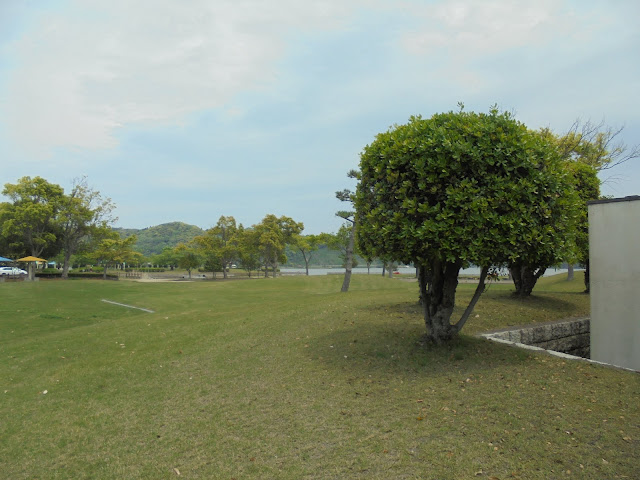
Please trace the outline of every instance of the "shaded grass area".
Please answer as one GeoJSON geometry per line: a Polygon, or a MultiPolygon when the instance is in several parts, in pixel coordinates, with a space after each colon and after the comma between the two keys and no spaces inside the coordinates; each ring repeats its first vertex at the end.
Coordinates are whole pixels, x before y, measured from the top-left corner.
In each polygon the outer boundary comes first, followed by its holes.
{"type": "MultiPolygon", "coordinates": [[[[523,302],[511,297],[509,284],[491,285],[462,336],[449,346],[423,345],[424,326],[417,304],[417,284],[374,276],[354,276],[349,294],[339,294],[340,276],[265,279],[224,283],[45,282],[3,285],[0,312],[0,454],[5,478],[176,478],[255,478],[595,478],[637,478],[640,467],[637,455],[640,437],[639,380],[637,374],[521,351],[469,336],[474,333],[504,326],[588,315],[588,300],[579,281],[569,283],[560,278],[543,279],[534,297],[523,302]],[[103,298],[156,311],[152,314],[100,302],[103,298]]],[[[460,314],[475,286],[459,286],[460,314]]]]}

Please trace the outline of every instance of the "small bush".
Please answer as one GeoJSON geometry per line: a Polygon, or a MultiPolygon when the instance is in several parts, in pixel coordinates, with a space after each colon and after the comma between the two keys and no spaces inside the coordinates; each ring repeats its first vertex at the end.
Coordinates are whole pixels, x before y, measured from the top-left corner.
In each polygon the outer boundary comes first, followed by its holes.
{"type": "Polygon", "coordinates": [[[55,268],[44,268],[46,269],[36,270],[36,274],[60,274],[61,272],[62,271],[55,268]]]}
{"type": "Polygon", "coordinates": [[[48,269],[36,270],[35,273],[35,277],[40,278],[46,279],[61,278],[62,272],[54,268],[46,268],[48,269]]]}

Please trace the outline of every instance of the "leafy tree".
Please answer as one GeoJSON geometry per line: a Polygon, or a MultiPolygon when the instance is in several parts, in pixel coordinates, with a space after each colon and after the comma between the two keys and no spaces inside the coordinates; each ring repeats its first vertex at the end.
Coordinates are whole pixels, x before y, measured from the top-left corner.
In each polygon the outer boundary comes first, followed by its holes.
{"type": "Polygon", "coordinates": [[[395,261],[391,260],[381,259],[383,260],[382,275],[384,278],[385,274],[391,279],[393,275],[393,271],[396,269],[397,265],[395,261]]]}
{"type": "Polygon", "coordinates": [[[363,259],[367,267],[367,273],[369,276],[370,272],[370,268],[375,258],[369,254],[363,253],[361,251],[363,259]]]}
{"type": "Polygon", "coordinates": [[[187,270],[190,280],[192,275],[192,270],[199,267],[202,263],[202,258],[194,248],[185,244],[180,244],[173,249],[178,260],[178,266],[183,269],[187,270]]]}
{"type": "MultiPolygon", "coordinates": [[[[576,162],[590,166],[597,172],[606,171],[626,162],[640,157],[640,145],[629,147],[618,137],[625,127],[615,128],[605,125],[603,121],[597,124],[590,121],[582,122],[578,118],[566,134],[555,137],[564,158],[569,162],[576,162]]],[[[595,178],[583,168],[577,178],[577,187],[581,207],[580,218],[587,219],[586,201],[595,200],[599,197],[599,184],[596,192],[595,178]],[[581,191],[583,187],[585,191],[581,191]]],[[[578,257],[585,267],[585,291],[589,293],[590,270],[588,254],[588,237],[582,237],[583,242],[578,248],[578,257]]],[[[572,264],[569,265],[568,279],[572,279],[573,273],[572,264]]],[[[588,229],[588,223],[582,223],[580,229],[584,230],[588,229]]],[[[615,180],[615,177],[609,177],[605,181],[615,180]]]]}
{"type": "Polygon", "coordinates": [[[202,235],[195,237],[193,242],[203,255],[209,259],[209,266],[219,265],[226,280],[228,270],[238,257],[238,247],[237,240],[238,227],[233,216],[221,216],[215,226],[208,230],[202,235]]]}
{"type": "Polygon", "coordinates": [[[293,236],[291,246],[297,250],[303,257],[305,264],[306,275],[309,276],[309,266],[313,253],[319,249],[321,241],[323,237],[320,235],[302,235],[298,234],[293,236]]]}
{"type": "Polygon", "coordinates": [[[60,234],[63,254],[63,266],[62,277],[67,279],[71,256],[77,252],[86,251],[90,246],[92,237],[100,238],[105,237],[110,224],[116,220],[110,215],[115,207],[109,198],[103,198],[100,193],[90,188],[87,184],[86,177],[75,181],[70,194],[63,197],[59,215],[60,234]]]}
{"type": "Polygon", "coordinates": [[[568,270],[567,279],[572,280],[574,275],[573,264],[576,260],[585,266],[585,282],[586,292],[589,291],[588,235],[583,232],[588,232],[587,207],[586,202],[598,199],[600,181],[597,176],[598,172],[608,170],[630,160],[640,157],[640,146],[629,148],[617,138],[624,128],[614,129],[603,124],[595,124],[589,121],[584,123],[577,119],[565,135],[557,135],[547,128],[541,130],[541,134],[547,139],[557,145],[569,171],[574,175],[576,181],[574,185],[579,200],[578,204],[579,212],[578,242],[581,242],[575,255],[568,258],[568,270]],[[586,170],[576,164],[587,166],[586,170]]]}
{"type": "Polygon", "coordinates": [[[577,262],[585,266],[585,272],[584,281],[586,294],[590,291],[589,245],[589,235],[588,212],[587,202],[598,199],[600,195],[600,182],[598,178],[596,169],[590,165],[580,162],[571,162],[566,165],[574,177],[574,186],[578,196],[577,211],[576,237],[575,241],[576,247],[576,258],[577,262]]]}
{"type": "Polygon", "coordinates": [[[107,272],[107,268],[116,264],[129,263],[134,263],[140,259],[142,255],[134,250],[134,246],[137,240],[137,236],[131,236],[125,239],[120,238],[117,233],[113,232],[109,238],[102,239],[97,247],[93,252],[93,256],[98,262],[104,266],[103,274],[103,278],[106,279],[107,272]]]}
{"type": "Polygon", "coordinates": [[[178,260],[177,256],[175,252],[175,247],[165,247],[160,254],[155,255],[151,258],[154,265],[168,266],[172,270],[178,266],[178,260]]]}
{"type": "Polygon", "coordinates": [[[355,244],[355,238],[353,234],[354,231],[352,223],[345,222],[335,234],[331,234],[327,239],[327,244],[329,248],[340,252],[340,258],[342,262],[342,267],[347,268],[347,265],[354,268],[359,264],[354,254],[355,244]]]}
{"type": "Polygon", "coordinates": [[[558,194],[557,198],[550,201],[541,200],[538,205],[539,215],[536,221],[536,229],[526,233],[517,246],[529,245],[529,247],[516,249],[518,255],[507,262],[508,269],[515,286],[515,295],[523,297],[530,296],[539,278],[543,276],[547,268],[560,263],[570,257],[575,250],[576,221],[578,214],[578,199],[575,189],[576,185],[567,162],[563,162],[561,152],[557,150],[557,145],[545,132],[530,132],[539,138],[539,142],[548,146],[549,150],[555,150],[557,174],[555,178],[551,176],[551,181],[541,187],[545,189],[563,190],[562,195],[558,194]],[[564,235],[564,241],[559,241],[558,235],[564,235]],[[554,181],[559,183],[553,186],[554,181]]]}
{"type": "MultiPolygon", "coordinates": [[[[413,263],[418,269],[421,302],[429,338],[438,343],[449,340],[462,329],[484,289],[484,282],[491,266],[516,260],[543,242],[564,249],[567,233],[557,224],[551,225],[546,218],[550,210],[556,211],[556,203],[568,205],[570,188],[557,151],[539,135],[531,132],[508,113],[493,108],[487,115],[461,111],[437,114],[429,119],[411,117],[409,122],[380,134],[361,154],[360,175],[355,202],[359,232],[358,239],[362,251],[383,258],[394,258],[404,263],[413,263]],[[480,282],[469,305],[458,322],[451,325],[459,269],[470,264],[481,265],[480,282]]],[[[572,224],[571,208],[555,219],[561,224],[572,224]]]]}
{"type": "Polygon", "coordinates": [[[13,205],[7,202],[2,202],[0,205],[0,252],[3,256],[15,259],[26,256],[28,254],[22,238],[21,232],[13,229],[5,229],[4,227],[8,221],[12,219],[13,205]]]}
{"type": "Polygon", "coordinates": [[[597,124],[590,121],[583,122],[578,119],[573,124],[567,133],[558,137],[558,143],[562,156],[567,159],[577,161],[589,165],[599,172],[613,168],[630,160],[640,157],[640,144],[629,148],[619,137],[625,127],[615,128],[606,125],[603,121],[597,124]]]}
{"type": "Polygon", "coordinates": [[[211,271],[214,279],[216,278],[216,272],[224,271],[224,276],[226,279],[226,269],[222,263],[221,264],[220,257],[214,254],[207,255],[206,253],[202,255],[203,261],[203,267],[205,271],[211,271]]]}
{"type": "Polygon", "coordinates": [[[264,217],[261,223],[253,226],[254,241],[262,261],[266,268],[272,268],[273,276],[275,278],[278,265],[287,261],[285,250],[286,245],[292,243],[295,236],[301,232],[304,227],[302,223],[296,222],[291,218],[285,216],[277,217],[273,214],[269,214],[264,217]]]}
{"type": "MultiPolygon", "coordinates": [[[[355,243],[357,222],[354,210],[346,210],[337,212],[336,215],[344,219],[350,226],[349,236],[345,248],[343,262],[344,260],[345,274],[341,289],[341,292],[347,292],[349,288],[352,273],[352,269],[355,265],[355,243]]],[[[353,207],[354,198],[354,194],[350,189],[346,189],[336,192],[336,198],[344,202],[350,202],[353,207]]],[[[360,174],[355,170],[350,170],[347,175],[349,178],[358,179],[360,174]]],[[[338,235],[341,235],[339,230],[338,235]]]]}
{"type": "Polygon", "coordinates": [[[259,270],[262,264],[258,242],[258,236],[253,229],[244,229],[241,224],[236,235],[236,240],[238,251],[238,257],[241,265],[247,272],[250,278],[252,270],[259,270]]]}
{"type": "Polygon", "coordinates": [[[25,176],[18,180],[17,184],[5,184],[2,194],[10,198],[11,202],[3,206],[3,216],[2,235],[7,239],[12,239],[12,248],[20,251],[19,241],[25,250],[35,257],[54,255],[59,251],[60,231],[56,219],[64,202],[64,190],[58,185],[50,183],[41,177],[33,177],[25,176]]]}

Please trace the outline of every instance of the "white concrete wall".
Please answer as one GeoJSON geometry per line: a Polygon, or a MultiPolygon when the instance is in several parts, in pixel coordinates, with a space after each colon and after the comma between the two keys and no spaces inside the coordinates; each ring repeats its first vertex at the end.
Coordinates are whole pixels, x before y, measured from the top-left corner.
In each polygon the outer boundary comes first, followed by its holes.
{"type": "Polygon", "coordinates": [[[640,197],[629,197],[625,199],[619,199],[589,204],[589,228],[591,283],[591,359],[640,371],[640,197]]]}

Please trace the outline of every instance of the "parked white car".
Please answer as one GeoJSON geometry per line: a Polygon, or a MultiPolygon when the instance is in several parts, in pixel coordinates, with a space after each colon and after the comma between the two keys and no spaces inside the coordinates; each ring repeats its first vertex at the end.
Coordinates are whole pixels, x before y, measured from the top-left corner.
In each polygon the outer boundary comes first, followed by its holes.
{"type": "Polygon", "coordinates": [[[14,267],[10,267],[2,266],[4,267],[0,267],[0,275],[15,276],[23,275],[27,275],[28,273],[24,270],[14,267]]]}

